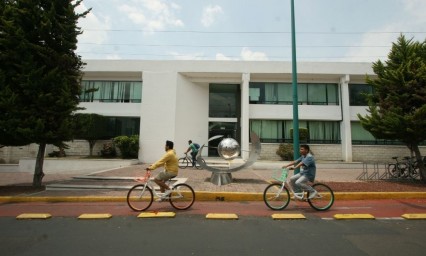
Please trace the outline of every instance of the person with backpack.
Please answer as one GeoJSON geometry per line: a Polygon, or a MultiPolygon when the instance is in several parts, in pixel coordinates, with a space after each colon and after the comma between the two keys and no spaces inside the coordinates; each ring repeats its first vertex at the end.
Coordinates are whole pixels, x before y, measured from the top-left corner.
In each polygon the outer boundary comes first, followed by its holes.
{"type": "Polygon", "coordinates": [[[184,153],[186,154],[190,151],[191,151],[192,161],[192,167],[194,167],[195,169],[196,161],[196,157],[198,153],[198,151],[200,147],[200,145],[196,143],[193,143],[192,140],[189,140],[188,142],[189,146],[186,152],[184,153]]]}

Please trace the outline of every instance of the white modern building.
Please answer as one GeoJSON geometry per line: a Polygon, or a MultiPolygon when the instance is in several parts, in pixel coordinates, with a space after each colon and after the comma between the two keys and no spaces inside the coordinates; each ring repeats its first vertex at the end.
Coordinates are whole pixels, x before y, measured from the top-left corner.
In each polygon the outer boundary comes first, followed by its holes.
{"type": "MultiPolygon", "coordinates": [[[[101,114],[107,116],[121,118],[128,133],[136,133],[139,128],[140,144],[139,160],[146,162],[153,162],[163,153],[165,140],[173,140],[178,154],[183,154],[187,147],[189,138],[201,144],[208,144],[208,138],[219,134],[237,139],[242,149],[242,158],[246,159],[249,154],[249,132],[254,130],[259,136],[262,143],[261,159],[280,160],[275,152],[281,142],[291,142],[291,133],[293,116],[292,95],[292,75],[291,62],[207,61],[148,61],[126,60],[88,60],[84,70],[83,85],[87,88],[100,88],[97,92],[83,94],[81,106],[86,108],[85,112],[101,114]]],[[[308,128],[309,134],[308,142],[316,155],[317,159],[343,161],[388,161],[393,155],[407,155],[408,151],[405,146],[399,145],[388,146],[389,142],[376,140],[360,126],[357,114],[367,115],[366,101],[361,93],[372,91],[366,83],[366,75],[375,77],[370,63],[298,62],[299,127],[308,128]]],[[[218,152],[213,148],[219,142],[211,141],[209,151],[202,152],[207,156],[215,156],[218,152]]]]}
{"type": "MultiPolygon", "coordinates": [[[[173,140],[178,155],[183,155],[190,139],[200,144],[208,144],[208,138],[218,134],[234,138],[239,142],[242,149],[242,159],[248,159],[250,142],[249,133],[253,130],[260,138],[262,146],[261,160],[280,160],[279,156],[275,153],[280,143],[292,141],[293,116],[292,93],[292,62],[248,61],[155,61],[132,60],[85,60],[81,106],[86,109],[81,112],[101,114],[108,117],[110,136],[140,134],[139,161],[151,163],[163,155],[165,140],[173,140]]],[[[308,129],[309,135],[307,142],[315,153],[317,160],[355,162],[390,162],[392,156],[410,155],[408,149],[402,145],[397,145],[393,142],[377,140],[360,126],[357,114],[366,115],[367,105],[363,93],[371,91],[371,87],[366,84],[366,76],[375,77],[370,63],[299,62],[297,66],[298,74],[299,126],[308,129]]],[[[215,148],[219,141],[211,141],[208,150],[203,151],[204,156],[217,156],[215,148]]],[[[3,148],[1,151],[11,159],[11,150],[3,148]]],[[[66,155],[81,154],[71,149],[66,155]]],[[[72,147],[85,142],[73,141],[72,147]]],[[[23,152],[35,155],[35,149],[23,152]]]]}

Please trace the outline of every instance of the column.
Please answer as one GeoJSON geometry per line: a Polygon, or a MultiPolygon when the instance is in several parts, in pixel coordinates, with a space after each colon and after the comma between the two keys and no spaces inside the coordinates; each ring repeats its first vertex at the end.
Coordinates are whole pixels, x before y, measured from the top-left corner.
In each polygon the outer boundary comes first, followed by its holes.
{"type": "Polygon", "coordinates": [[[250,150],[249,143],[249,90],[250,74],[248,73],[243,73],[242,75],[241,94],[241,117],[240,121],[241,135],[241,157],[246,161],[249,157],[249,148],[250,150]]]}
{"type": "Polygon", "coordinates": [[[349,93],[349,86],[350,76],[346,75],[341,78],[340,82],[341,94],[342,121],[341,126],[341,130],[342,152],[342,159],[346,162],[352,162],[352,153],[351,130],[351,123],[349,93]]]}

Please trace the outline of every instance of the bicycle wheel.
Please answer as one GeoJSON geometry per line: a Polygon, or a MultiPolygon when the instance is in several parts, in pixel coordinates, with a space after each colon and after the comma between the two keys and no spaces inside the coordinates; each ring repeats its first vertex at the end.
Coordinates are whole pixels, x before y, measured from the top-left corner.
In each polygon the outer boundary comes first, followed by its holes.
{"type": "MultiPolygon", "coordinates": [[[[318,193],[314,198],[310,199],[308,199],[308,202],[312,208],[313,208],[319,211],[323,211],[327,210],[333,205],[334,201],[334,194],[331,188],[328,186],[324,184],[320,183],[317,183],[312,186],[318,193]]],[[[308,194],[308,198],[309,198],[309,192],[308,194]]]]}
{"type": "Polygon", "coordinates": [[[270,209],[275,210],[281,210],[285,208],[286,208],[290,201],[290,195],[288,189],[284,186],[281,190],[282,184],[275,183],[267,186],[264,191],[263,195],[263,199],[265,203],[270,209]]]}
{"type": "Polygon", "coordinates": [[[185,157],[181,157],[183,158],[179,158],[178,162],[179,168],[184,169],[188,167],[189,162],[187,158],[185,157]]]}
{"type": "Polygon", "coordinates": [[[127,203],[130,208],[135,211],[143,211],[149,208],[151,205],[153,201],[153,193],[151,189],[147,186],[144,184],[139,184],[134,186],[128,191],[127,196],[127,203]]]}
{"type": "Polygon", "coordinates": [[[195,193],[193,189],[189,185],[185,184],[179,184],[175,186],[174,186],[169,196],[169,201],[172,206],[176,209],[181,210],[185,210],[191,207],[195,201],[195,193]]]}
{"type": "Polygon", "coordinates": [[[388,165],[388,169],[389,175],[393,178],[397,178],[401,176],[401,173],[399,167],[398,169],[396,164],[390,164],[388,165]]]}
{"type": "Polygon", "coordinates": [[[417,179],[420,175],[420,169],[418,164],[416,160],[415,163],[414,161],[409,172],[410,177],[413,179],[417,179]]]}

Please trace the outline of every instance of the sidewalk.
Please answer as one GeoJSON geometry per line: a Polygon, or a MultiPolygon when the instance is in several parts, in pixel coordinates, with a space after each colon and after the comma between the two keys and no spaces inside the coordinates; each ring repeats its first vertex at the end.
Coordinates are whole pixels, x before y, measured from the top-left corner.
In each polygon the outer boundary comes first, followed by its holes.
{"type": "MultiPolygon", "coordinates": [[[[82,171],[71,173],[63,173],[55,172],[47,173],[43,180],[46,190],[33,193],[26,193],[10,196],[2,195],[0,189],[0,202],[21,201],[124,201],[129,188],[136,183],[133,178],[143,176],[147,164],[138,164],[131,166],[97,172],[93,173],[82,171]],[[69,186],[75,189],[65,188],[69,186]],[[84,176],[85,179],[77,178],[84,176]],[[86,179],[89,177],[94,179],[86,179]]],[[[186,183],[194,188],[197,200],[213,201],[262,200],[262,192],[271,180],[273,172],[280,169],[284,162],[276,161],[259,161],[245,169],[232,173],[233,183],[226,185],[218,186],[210,182],[211,171],[194,169],[190,167],[180,170],[178,178],[187,178],[186,183]]],[[[356,179],[363,171],[363,163],[319,163],[317,165],[317,174],[316,181],[325,183],[344,182],[356,187],[358,183],[360,188],[364,182],[356,179]]],[[[417,198],[426,198],[426,185],[423,191],[367,192],[363,191],[353,192],[335,192],[336,199],[364,199],[417,198]]],[[[10,171],[1,171],[0,176],[0,186],[31,186],[33,173],[10,171]]],[[[160,170],[154,170],[154,175],[160,170]]]]}

